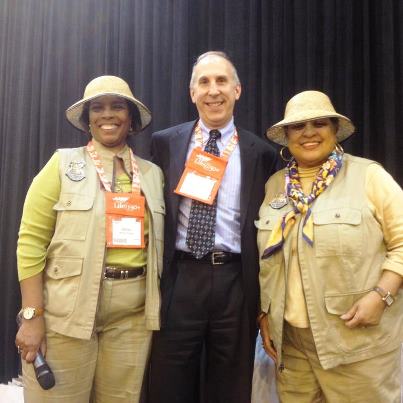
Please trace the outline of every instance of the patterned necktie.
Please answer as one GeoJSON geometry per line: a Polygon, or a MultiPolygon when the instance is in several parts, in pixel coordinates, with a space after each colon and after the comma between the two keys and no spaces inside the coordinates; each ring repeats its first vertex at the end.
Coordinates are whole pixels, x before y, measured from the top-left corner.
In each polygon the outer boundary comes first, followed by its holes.
{"type": "MultiPolygon", "coordinates": [[[[215,242],[215,229],[217,205],[217,196],[212,205],[207,204],[196,200],[192,200],[192,203],[189,218],[187,234],[186,239],[186,243],[193,255],[198,259],[200,259],[209,252],[213,250],[215,242]]],[[[218,130],[211,130],[209,138],[204,150],[206,152],[218,156],[220,155],[216,140],[220,138],[221,134],[218,130]]]]}

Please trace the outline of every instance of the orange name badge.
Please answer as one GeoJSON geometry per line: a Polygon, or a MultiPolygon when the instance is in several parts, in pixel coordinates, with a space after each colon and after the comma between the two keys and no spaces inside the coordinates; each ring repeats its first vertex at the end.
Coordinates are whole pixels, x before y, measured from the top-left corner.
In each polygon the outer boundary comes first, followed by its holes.
{"type": "Polygon", "coordinates": [[[198,147],[193,150],[186,164],[185,169],[177,186],[174,192],[183,196],[206,203],[211,205],[214,201],[223,178],[228,161],[224,158],[213,155],[204,151],[198,147]]]}
{"type": "Polygon", "coordinates": [[[119,193],[105,192],[106,212],[106,244],[108,248],[144,248],[144,223],[145,201],[144,196],[133,193],[119,193]]]}

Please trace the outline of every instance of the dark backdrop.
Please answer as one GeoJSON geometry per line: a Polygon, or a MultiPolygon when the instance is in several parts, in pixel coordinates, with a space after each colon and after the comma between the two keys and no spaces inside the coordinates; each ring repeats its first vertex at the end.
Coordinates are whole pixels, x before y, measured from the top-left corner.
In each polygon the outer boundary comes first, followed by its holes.
{"type": "Polygon", "coordinates": [[[402,183],[403,76],[403,1],[397,0],[247,0],[0,0],[0,276],[0,382],[16,374],[18,361],[14,345],[15,315],[19,307],[19,295],[16,271],[15,247],[22,206],[26,191],[33,177],[57,148],[84,145],[84,137],[66,122],[63,110],[81,97],[85,85],[90,79],[106,73],[120,75],[130,83],[135,93],[154,113],[153,123],[147,131],[133,139],[137,154],[147,156],[151,132],[195,117],[195,110],[188,97],[188,82],[192,63],[198,54],[211,49],[224,50],[231,56],[239,71],[244,90],[236,112],[236,123],[261,135],[269,125],[281,119],[286,100],[305,88],[323,90],[330,95],[338,111],[352,118],[357,127],[357,133],[343,145],[348,151],[380,161],[402,183]]]}

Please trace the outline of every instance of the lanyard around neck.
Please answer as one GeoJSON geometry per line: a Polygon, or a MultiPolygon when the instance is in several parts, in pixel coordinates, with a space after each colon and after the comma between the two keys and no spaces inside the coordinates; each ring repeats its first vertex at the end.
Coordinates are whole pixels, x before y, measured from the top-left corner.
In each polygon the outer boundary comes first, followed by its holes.
{"type": "MultiPolygon", "coordinates": [[[[227,160],[228,160],[230,156],[234,150],[239,141],[239,137],[236,128],[235,128],[232,136],[226,147],[222,153],[221,152],[221,157],[227,160]]],[[[199,120],[194,130],[196,147],[204,148],[203,147],[203,138],[202,131],[200,123],[200,121],[199,120]]]]}
{"type": "MultiPolygon", "coordinates": [[[[102,184],[107,192],[112,192],[112,187],[111,182],[107,179],[103,165],[98,153],[96,151],[94,145],[91,140],[86,147],[88,153],[93,161],[100,180],[102,184]]],[[[129,147],[131,167],[132,167],[132,192],[140,195],[140,181],[139,170],[132,151],[129,147]]]]}

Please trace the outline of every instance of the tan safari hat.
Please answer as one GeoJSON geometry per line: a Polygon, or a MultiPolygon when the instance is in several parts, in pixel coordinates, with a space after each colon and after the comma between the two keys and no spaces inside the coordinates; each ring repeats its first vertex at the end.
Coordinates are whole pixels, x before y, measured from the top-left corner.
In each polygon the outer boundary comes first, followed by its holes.
{"type": "Polygon", "coordinates": [[[108,95],[115,95],[124,98],[136,106],[139,112],[141,122],[140,122],[140,130],[143,130],[151,121],[151,112],[144,104],[134,97],[129,85],[122,79],[116,76],[105,75],[96,78],[89,82],[86,87],[82,99],[75,103],[66,110],[66,116],[69,122],[78,129],[88,133],[89,129],[85,123],[81,119],[85,104],[89,101],[101,96],[108,95]]]}
{"type": "Polygon", "coordinates": [[[285,110],[284,119],[270,127],[266,133],[267,137],[274,142],[284,146],[288,145],[284,127],[288,125],[306,121],[314,120],[320,118],[338,118],[338,130],[336,134],[337,141],[340,142],[349,137],[355,130],[353,123],[346,117],[336,112],[328,96],[322,92],[309,90],[297,94],[288,101],[285,110]]]}

